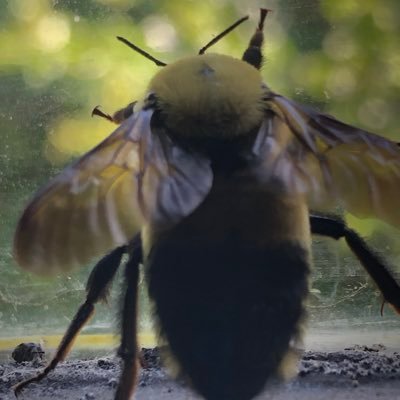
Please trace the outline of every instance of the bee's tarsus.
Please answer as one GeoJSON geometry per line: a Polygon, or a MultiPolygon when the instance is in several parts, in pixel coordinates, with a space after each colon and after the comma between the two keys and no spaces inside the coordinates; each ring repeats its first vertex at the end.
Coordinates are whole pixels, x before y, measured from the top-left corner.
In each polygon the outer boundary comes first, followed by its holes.
{"type": "Polygon", "coordinates": [[[110,121],[111,122],[115,122],[113,118],[113,117],[108,114],[101,111],[100,109],[100,105],[97,105],[92,111],[91,116],[98,116],[106,119],[110,121]]]}

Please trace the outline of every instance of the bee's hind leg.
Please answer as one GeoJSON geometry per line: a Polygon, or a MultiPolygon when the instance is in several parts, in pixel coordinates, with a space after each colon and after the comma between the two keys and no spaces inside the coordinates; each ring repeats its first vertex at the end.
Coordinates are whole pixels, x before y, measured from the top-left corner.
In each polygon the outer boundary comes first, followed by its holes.
{"type": "Polygon", "coordinates": [[[310,224],[312,233],[330,237],[336,239],[344,238],[349,247],[359,260],[379,289],[385,301],[389,303],[394,308],[396,312],[400,314],[400,287],[392,275],[388,267],[378,254],[368,247],[367,243],[362,239],[358,233],[348,227],[343,220],[338,217],[329,215],[324,215],[310,214],[310,224]]]}

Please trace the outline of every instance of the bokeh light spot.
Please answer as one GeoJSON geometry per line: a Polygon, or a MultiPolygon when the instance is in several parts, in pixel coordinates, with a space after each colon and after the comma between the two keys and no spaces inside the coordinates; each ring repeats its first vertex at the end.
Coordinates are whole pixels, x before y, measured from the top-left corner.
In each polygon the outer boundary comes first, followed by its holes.
{"type": "Polygon", "coordinates": [[[346,67],[340,67],[332,71],[327,80],[326,90],[330,93],[336,97],[344,97],[352,95],[356,89],[357,83],[356,77],[351,69],[346,67]]]}
{"type": "Polygon", "coordinates": [[[57,164],[63,163],[72,156],[76,156],[88,151],[110,134],[115,128],[115,126],[99,119],[85,117],[85,119],[60,119],[48,133],[48,140],[51,151],[46,151],[46,156],[52,163],[57,164]]]}
{"type": "Polygon", "coordinates": [[[174,50],[177,44],[177,35],[174,27],[164,18],[157,16],[150,16],[144,20],[142,24],[146,43],[146,45],[157,50],[166,52],[174,50]]]}
{"type": "Polygon", "coordinates": [[[323,42],[323,48],[325,52],[331,59],[340,61],[341,60],[347,60],[351,58],[355,53],[357,49],[355,42],[351,35],[347,32],[343,30],[337,30],[335,31],[331,31],[325,38],[323,42]]]}
{"type": "Polygon", "coordinates": [[[36,37],[38,46],[42,51],[49,52],[54,52],[60,50],[69,42],[70,36],[70,29],[68,21],[64,17],[56,15],[48,15],[40,19],[37,25],[36,32],[36,37]]]}
{"type": "Polygon", "coordinates": [[[385,128],[388,120],[389,114],[388,106],[387,102],[380,98],[371,98],[363,102],[358,109],[358,117],[363,124],[372,130],[379,130],[385,128]]]}
{"type": "Polygon", "coordinates": [[[383,31],[387,31],[388,32],[393,31],[397,28],[399,23],[398,19],[398,15],[395,14],[391,8],[381,5],[377,4],[377,6],[372,14],[373,19],[376,26],[383,31]]]}

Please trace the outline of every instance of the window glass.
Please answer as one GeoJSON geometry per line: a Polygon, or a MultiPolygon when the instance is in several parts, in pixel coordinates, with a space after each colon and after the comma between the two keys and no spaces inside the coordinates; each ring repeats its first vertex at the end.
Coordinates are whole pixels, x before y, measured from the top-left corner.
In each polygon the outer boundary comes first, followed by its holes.
{"type": "MultiPolygon", "coordinates": [[[[240,57],[254,29],[258,16],[259,2],[234,0],[200,1],[91,0],[83,2],[72,0],[0,0],[0,139],[0,351],[7,338],[19,338],[34,335],[50,336],[62,333],[85,295],[85,282],[91,266],[51,279],[37,277],[16,267],[12,254],[12,240],[18,216],[35,191],[71,161],[98,143],[115,128],[102,118],[91,118],[91,109],[100,104],[105,112],[111,113],[143,95],[147,83],[158,67],[117,41],[116,35],[125,37],[167,63],[197,52],[209,40],[241,16],[250,13],[250,21],[235,30],[217,44],[211,51],[240,57]]],[[[399,141],[400,63],[400,3],[396,0],[387,0],[363,2],[354,0],[270,0],[267,5],[274,10],[266,20],[265,64],[262,73],[266,83],[275,91],[365,129],[399,141]]],[[[314,265],[309,302],[310,341],[350,343],[365,334],[365,341],[395,343],[394,329],[399,327],[399,319],[388,306],[380,316],[381,297],[361,266],[342,241],[314,238],[314,265]]],[[[397,277],[400,271],[400,238],[397,230],[377,220],[361,220],[349,215],[344,215],[349,225],[361,233],[378,252],[387,259],[397,277]]],[[[104,334],[104,344],[117,329],[119,284],[119,276],[109,305],[100,305],[84,333],[104,334]]],[[[143,289],[141,311],[141,331],[146,334],[150,328],[150,307],[143,289]]]]}

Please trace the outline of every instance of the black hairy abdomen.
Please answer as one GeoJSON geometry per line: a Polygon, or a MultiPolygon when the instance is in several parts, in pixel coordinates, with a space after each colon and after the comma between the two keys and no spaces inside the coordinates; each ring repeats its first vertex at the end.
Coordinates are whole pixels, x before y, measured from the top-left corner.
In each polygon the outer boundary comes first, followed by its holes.
{"type": "MultiPolygon", "coordinates": [[[[191,235],[190,219],[155,242],[147,259],[147,277],[150,295],[155,304],[155,310],[163,336],[167,339],[172,353],[196,390],[208,400],[249,400],[261,391],[269,378],[274,376],[283,358],[289,349],[291,340],[296,337],[304,313],[303,304],[307,292],[308,260],[304,248],[292,241],[261,245],[247,239],[244,231],[229,229],[221,240],[211,240],[206,233],[193,226],[195,234],[191,235]]],[[[216,215],[215,225],[226,222],[216,215]]]]}

